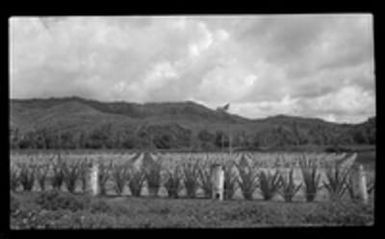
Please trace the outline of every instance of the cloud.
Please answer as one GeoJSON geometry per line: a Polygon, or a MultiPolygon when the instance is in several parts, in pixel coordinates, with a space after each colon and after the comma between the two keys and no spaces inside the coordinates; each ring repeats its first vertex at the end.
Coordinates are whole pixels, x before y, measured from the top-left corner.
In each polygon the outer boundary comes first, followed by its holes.
{"type": "Polygon", "coordinates": [[[120,17],[14,17],[10,19],[10,93],[12,98],[51,97],[75,95],[107,101],[122,100],[131,102],[178,101],[193,99],[211,107],[231,102],[230,112],[253,118],[282,114],[290,114],[311,117],[320,117],[328,120],[357,122],[375,114],[374,54],[372,16],[367,14],[344,14],[308,15],[247,15],[120,17]]]}

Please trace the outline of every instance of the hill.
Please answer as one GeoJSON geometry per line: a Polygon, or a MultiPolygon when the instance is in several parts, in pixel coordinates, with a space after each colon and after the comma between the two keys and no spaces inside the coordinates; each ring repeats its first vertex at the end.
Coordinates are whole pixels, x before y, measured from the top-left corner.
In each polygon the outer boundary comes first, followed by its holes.
{"type": "Polygon", "coordinates": [[[10,100],[10,125],[12,146],[18,148],[143,148],[151,147],[171,149],[178,148],[190,148],[213,149],[229,146],[228,131],[232,135],[231,139],[233,147],[250,147],[296,145],[375,144],[375,117],[359,124],[339,124],[325,121],[320,119],[296,117],[280,115],[263,119],[251,119],[210,109],[204,106],[191,101],[182,102],[152,103],[101,102],[77,97],[33,99],[22,100],[18,99],[10,100]]]}

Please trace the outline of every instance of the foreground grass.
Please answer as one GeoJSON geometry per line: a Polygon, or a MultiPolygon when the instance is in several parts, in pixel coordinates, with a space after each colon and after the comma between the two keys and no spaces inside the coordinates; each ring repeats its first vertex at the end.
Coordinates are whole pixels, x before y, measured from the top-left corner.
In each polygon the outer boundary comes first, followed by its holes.
{"type": "Polygon", "coordinates": [[[245,227],[298,226],[318,226],[365,225],[372,225],[374,221],[373,205],[362,205],[349,202],[314,202],[310,203],[296,202],[291,203],[283,202],[275,202],[236,200],[219,202],[206,199],[183,199],[116,197],[104,197],[92,198],[84,196],[77,196],[62,192],[46,195],[36,192],[11,194],[11,229],[48,228],[162,228],[175,228],[192,227],[196,228],[245,227]]]}

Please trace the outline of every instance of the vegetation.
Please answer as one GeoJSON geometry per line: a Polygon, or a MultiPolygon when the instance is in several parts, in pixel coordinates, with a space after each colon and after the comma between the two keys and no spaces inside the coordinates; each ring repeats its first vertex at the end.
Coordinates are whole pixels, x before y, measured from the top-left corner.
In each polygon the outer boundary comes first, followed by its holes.
{"type": "Polygon", "coordinates": [[[99,162],[99,169],[98,180],[100,192],[101,195],[106,195],[107,193],[107,183],[110,178],[110,173],[113,167],[112,161],[111,160],[108,166],[101,162],[99,162]]]}
{"type": "Polygon", "coordinates": [[[225,165],[224,172],[224,178],[225,176],[224,184],[224,199],[226,200],[234,198],[235,193],[237,188],[237,176],[234,171],[234,164],[232,163],[228,163],[225,165]]]}
{"type": "Polygon", "coordinates": [[[283,173],[281,173],[280,178],[281,183],[281,187],[279,191],[277,192],[283,197],[286,202],[292,202],[293,198],[298,191],[299,191],[302,186],[302,183],[298,184],[295,183],[294,178],[294,172],[293,168],[291,168],[287,177],[284,176],[283,173]]]}
{"type": "Polygon", "coordinates": [[[197,189],[198,189],[199,185],[199,164],[196,162],[185,162],[187,163],[183,163],[182,167],[183,175],[183,183],[185,187],[187,195],[187,197],[191,198],[195,198],[197,189]]]}
{"type": "Polygon", "coordinates": [[[128,176],[128,185],[132,195],[133,196],[139,197],[141,194],[142,189],[144,181],[145,181],[145,174],[142,169],[138,169],[130,168],[128,171],[127,178],[128,176]]]}
{"type": "Polygon", "coordinates": [[[347,188],[347,182],[349,173],[349,169],[340,168],[337,166],[333,167],[331,167],[326,169],[326,173],[327,181],[323,183],[324,187],[328,190],[330,197],[333,200],[338,200],[342,198],[347,188]]]}
{"type": "Polygon", "coordinates": [[[253,199],[253,195],[257,187],[257,174],[254,166],[246,160],[241,159],[241,163],[235,164],[237,168],[239,173],[238,184],[242,192],[244,198],[248,200],[252,200],[253,199]]]}
{"type": "Polygon", "coordinates": [[[259,187],[264,200],[269,200],[273,198],[278,191],[281,185],[281,182],[279,177],[281,173],[277,170],[273,175],[270,171],[264,172],[266,171],[261,171],[259,175],[259,182],[260,187],[259,187]]]}
{"type": "Polygon", "coordinates": [[[303,180],[305,188],[306,201],[310,202],[314,201],[315,198],[320,188],[320,179],[321,175],[318,173],[317,166],[312,160],[305,157],[300,160],[300,163],[303,180]]]}
{"type": "Polygon", "coordinates": [[[175,149],[218,150],[229,147],[228,127],[232,133],[232,147],[238,149],[287,148],[313,145],[327,146],[326,150],[330,152],[342,150],[351,145],[376,145],[376,121],[375,117],[369,119],[365,122],[358,124],[336,124],[316,119],[309,119],[297,117],[290,117],[281,115],[264,119],[256,120],[246,119],[235,115],[223,114],[191,102],[158,104],[155,106],[151,104],[139,105],[127,103],[104,103],[77,98],[64,98],[60,99],[32,100],[11,100],[11,115],[14,120],[10,130],[10,144],[13,149],[175,149]],[[102,120],[93,116],[96,111],[102,120]],[[36,127],[28,127],[32,121],[36,127]]]}
{"type": "Polygon", "coordinates": [[[25,191],[31,191],[34,185],[35,179],[35,175],[36,165],[32,165],[32,166],[25,164],[21,164],[19,165],[20,169],[20,173],[19,180],[20,178],[20,183],[25,191]]]}
{"type": "Polygon", "coordinates": [[[158,161],[153,161],[144,169],[145,177],[146,181],[147,181],[149,193],[153,196],[157,196],[161,185],[161,173],[162,167],[160,162],[158,161]]]}
{"type": "Polygon", "coordinates": [[[198,170],[199,174],[199,178],[201,183],[202,188],[204,192],[205,197],[210,198],[211,198],[213,189],[212,186],[211,176],[211,172],[210,167],[208,162],[201,164],[198,170]]]}
{"type": "Polygon", "coordinates": [[[231,228],[242,227],[249,227],[324,226],[363,226],[374,225],[374,204],[364,205],[347,202],[289,203],[274,202],[226,201],[218,203],[209,199],[207,200],[147,198],[131,198],[118,200],[113,198],[92,198],[60,192],[44,192],[32,193],[23,193],[11,194],[10,229],[60,229],[127,228],[197,228],[205,227],[212,228],[227,227],[231,228]]]}
{"type": "Polygon", "coordinates": [[[128,165],[119,165],[115,164],[112,168],[112,175],[114,182],[114,186],[115,190],[118,195],[122,195],[124,188],[126,184],[128,171],[128,165]]]}
{"type": "Polygon", "coordinates": [[[181,167],[177,166],[172,170],[167,170],[167,179],[164,186],[165,186],[166,189],[169,197],[174,198],[178,198],[179,196],[179,192],[181,188],[181,175],[180,168],[181,167]]]}

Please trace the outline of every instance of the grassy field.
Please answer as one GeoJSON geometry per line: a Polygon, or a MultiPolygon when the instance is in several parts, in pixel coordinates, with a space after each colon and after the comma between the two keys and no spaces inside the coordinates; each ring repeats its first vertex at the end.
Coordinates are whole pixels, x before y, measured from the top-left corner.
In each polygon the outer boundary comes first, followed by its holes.
{"type": "Polygon", "coordinates": [[[77,152],[66,152],[59,157],[55,154],[42,151],[34,154],[17,153],[11,154],[11,229],[34,228],[130,228],[165,227],[169,228],[182,227],[247,227],[369,225],[374,223],[374,200],[375,152],[359,152],[356,158],[350,154],[309,153],[305,155],[297,153],[240,153],[232,158],[225,154],[215,153],[165,153],[159,154],[95,152],[91,153],[77,152]],[[330,179],[326,178],[327,167],[348,161],[354,157],[354,164],[364,164],[367,180],[367,184],[370,188],[368,205],[361,204],[354,199],[349,191],[342,188],[349,186],[349,181],[343,182],[340,174],[336,179],[337,183],[333,190],[330,179]],[[217,162],[225,164],[232,162],[239,166],[232,166],[232,175],[235,179],[234,188],[225,186],[225,193],[234,192],[222,202],[209,199],[204,182],[204,178],[200,173],[208,172],[210,165],[217,162]],[[85,194],[83,177],[86,172],[81,164],[76,164],[85,159],[112,166],[99,174],[99,180],[103,180],[105,190],[103,196],[91,197],[85,194]],[[307,179],[315,180],[319,176],[319,181],[314,184],[315,189],[314,193],[308,190],[308,185],[304,186],[305,178],[300,164],[309,160],[316,165],[317,173],[307,179]],[[173,179],[169,173],[179,166],[183,166],[181,173],[176,179],[179,183],[177,195],[172,194],[173,184],[169,185],[173,179]],[[289,174],[289,168],[293,169],[293,184],[283,185],[284,180],[289,174]],[[199,166],[194,174],[196,161],[199,166]],[[282,178],[275,180],[275,173],[282,178]],[[60,157],[64,165],[57,163],[60,157]],[[308,199],[309,195],[314,195],[314,199],[308,199]],[[247,191],[252,190],[248,198],[247,191]],[[291,194],[289,201],[286,194],[291,194]],[[249,186],[245,184],[251,179],[249,186]]]}
{"type": "Polygon", "coordinates": [[[219,202],[208,199],[180,199],[120,197],[102,197],[92,198],[80,195],[74,195],[62,192],[54,193],[25,192],[11,195],[11,229],[44,228],[182,228],[217,228],[260,227],[337,226],[363,226],[374,225],[373,204],[365,205],[346,202],[320,202],[304,203],[294,202],[290,203],[280,202],[233,200],[219,202]]]}

